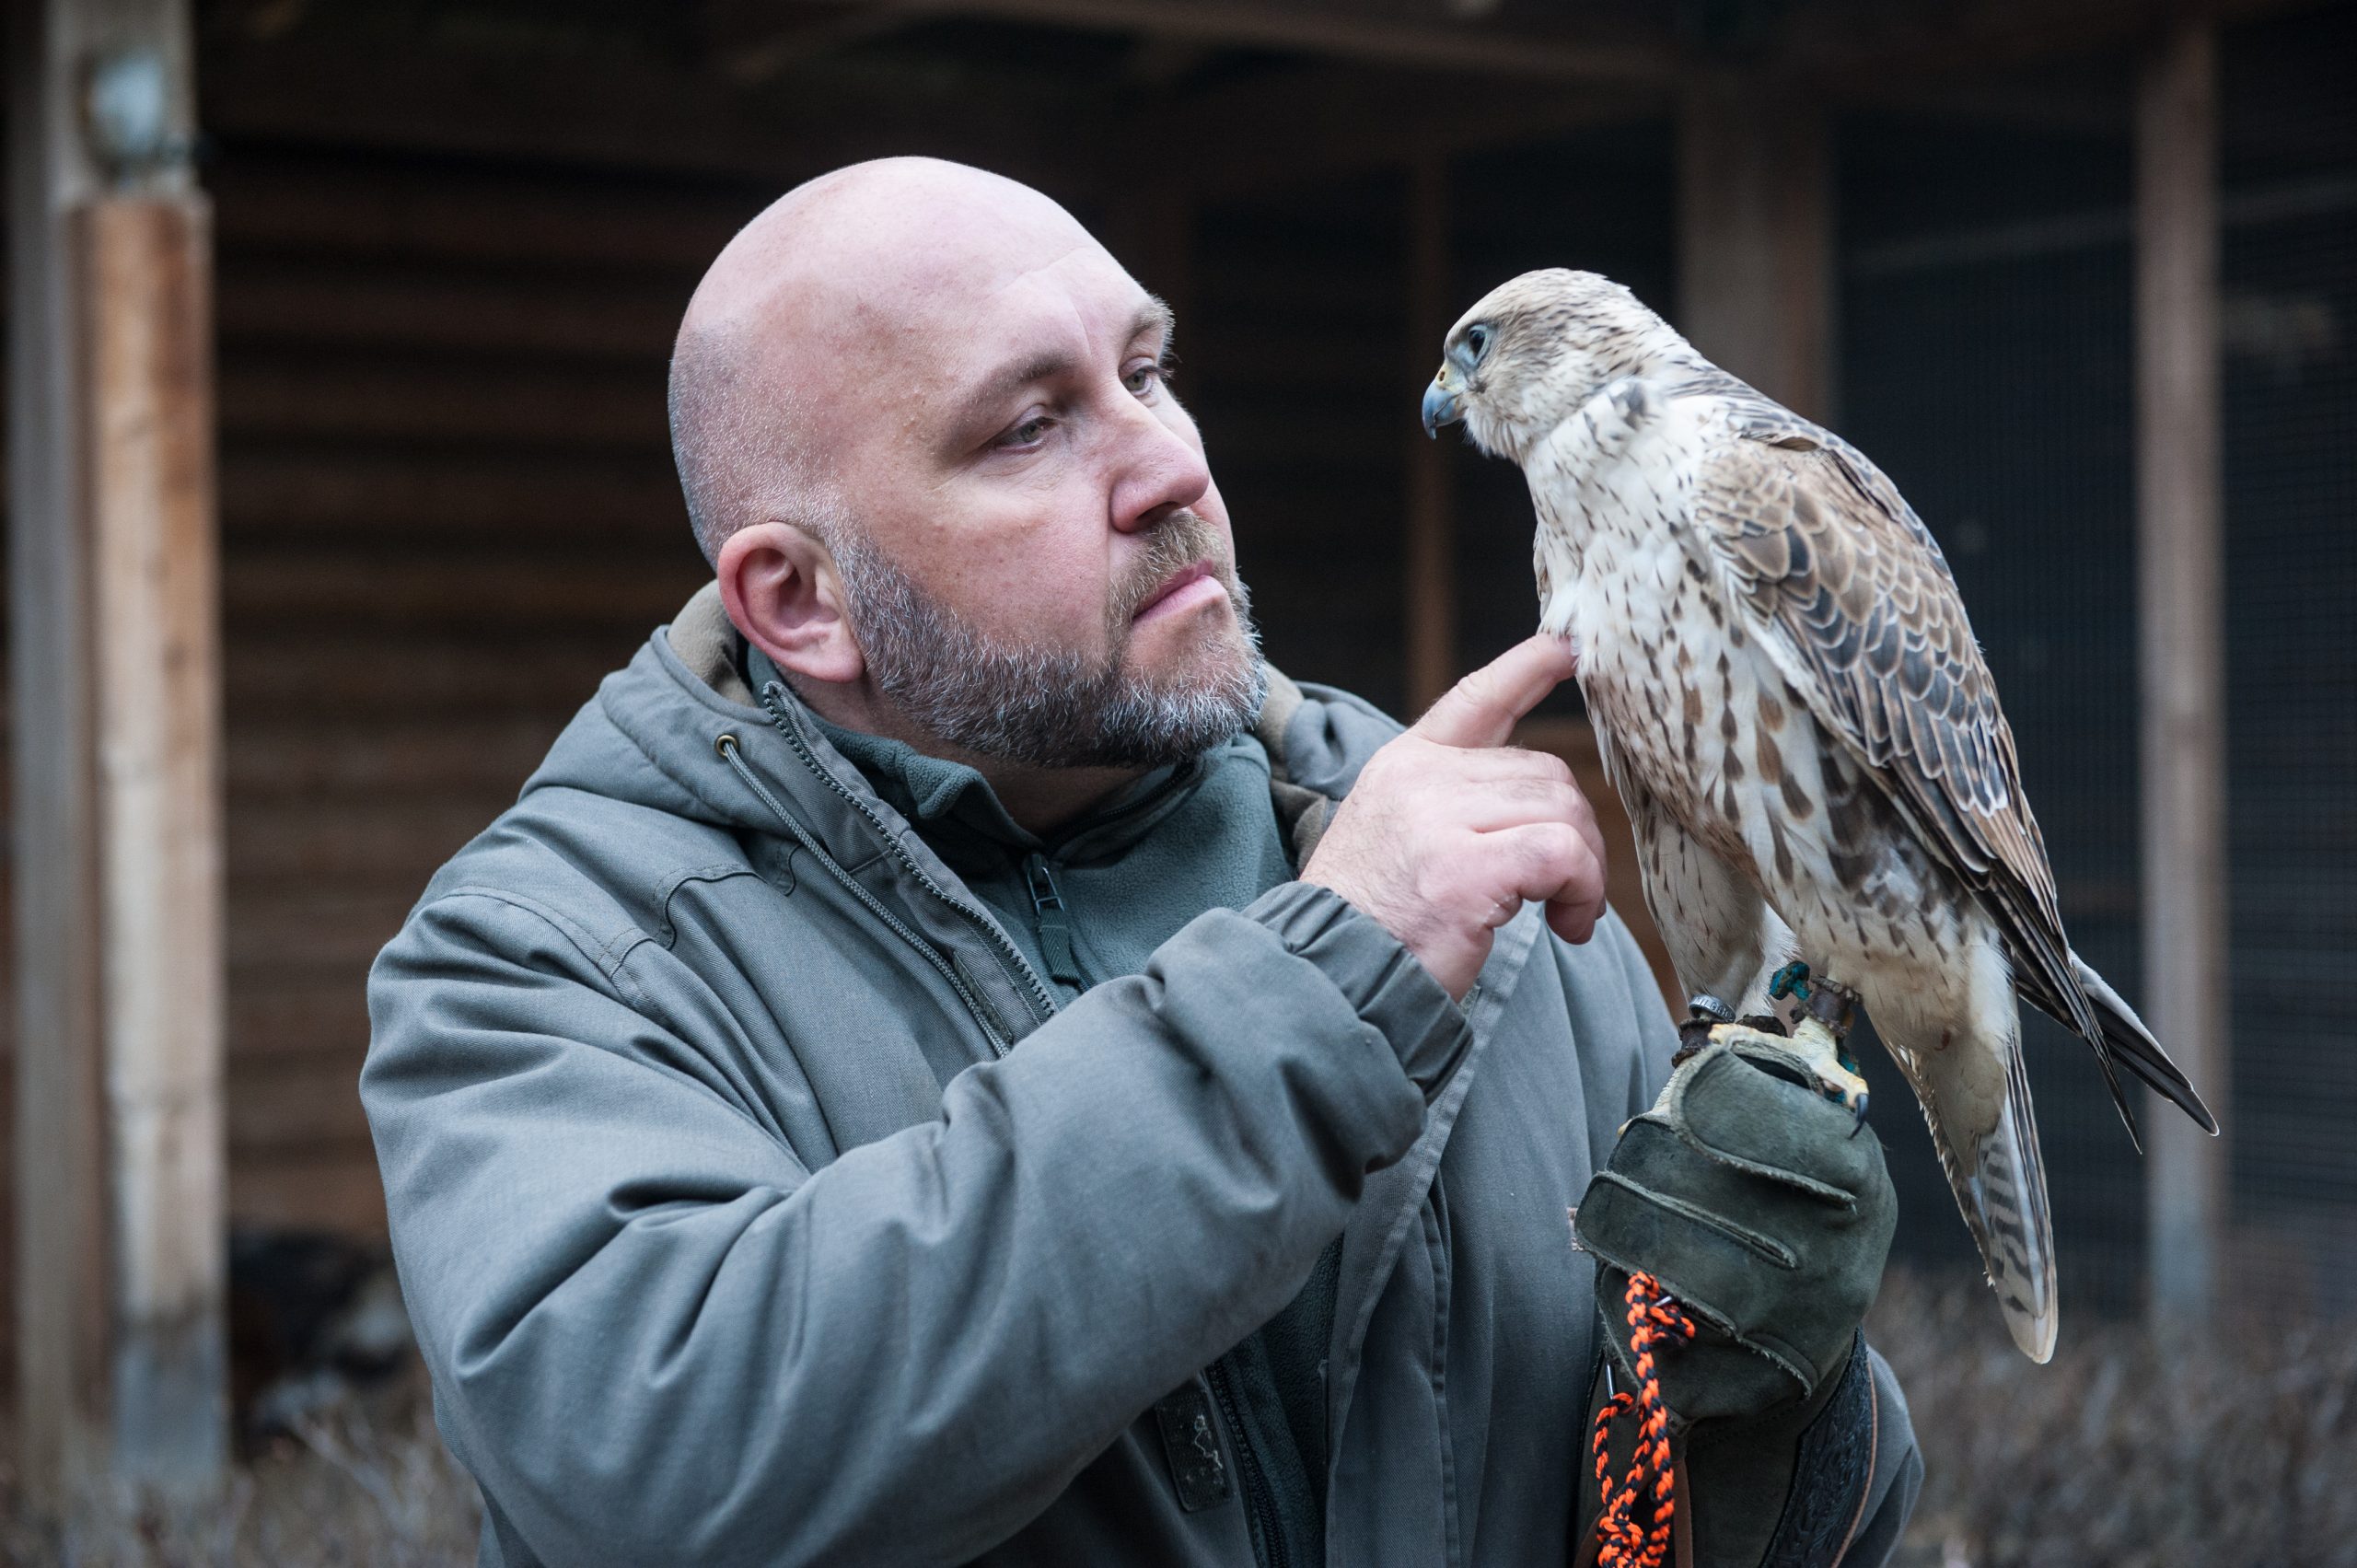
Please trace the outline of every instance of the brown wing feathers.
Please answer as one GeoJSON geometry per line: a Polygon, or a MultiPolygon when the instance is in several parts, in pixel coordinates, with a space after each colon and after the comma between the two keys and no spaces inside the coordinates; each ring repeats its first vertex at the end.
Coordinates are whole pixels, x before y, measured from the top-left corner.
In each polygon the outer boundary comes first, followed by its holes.
{"type": "MultiPolygon", "coordinates": [[[[2081,964],[2067,947],[2041,833],[2020,789],[2018,764],[2012,738],[1936,542],[1886,475],[1840,438],[1816,430],[1816,439],[1839,479],[1834,488],[1872,518],[1895,521],[1921,552],[1916,572],[1953,606],[1958,649],[1968,663],[1973,720],[1952,730],[1986,744],[1986,758],[1970,757],[1960,770],[1945,748],[1936,776],[1949,781],[1950,800],[1914,791],[1899,802],[1991,900],[2015,959],[2015,985],[2023,998],[2083,1036],[2093,1048],[2132,1140],[2138,1131],[2113,1069],[2119,1063],[2207,1129],[2215,1132],[2215,1121],[2182,1073],[2109,987],[2081,964]],[[1968,779],[1980,781],[1979,791],[1958,789],[1968,779]]],[[[1774,405],[1770,445],[1792,448],[1798,418],[1774,405]]],[[[1897,649],[1904,640],[1894,623],[1880,629],[1878,646],[1897,649]]],[[[1907,689],[1934,691],[1938,682],[1919,677],[1907,689]]]]}
{"type": "MultiPolygon", "coordinates": [[[[2088,1040],[2132,1137],[2135,1122],[2112,1063],[2114,1042],[2076,978],[2043,841],[2021,787],[2014,745],[1960,599],[1931,536],[1885,476],[1843,442],[1769,404],[1777,417],[1735,453],[1717,460],[1695,512],[1717,553],[1763,615],[1787,632],[1790,645],[1816,675],[1811,707],[1872,769],[1872,775],[1933,848],[1978,892],[2004,934],[2023,995],[2088,1040]]],[[[2150,1083],[2149,1064],[2130,1051],[2127,1064],[2150,1083]]]]}

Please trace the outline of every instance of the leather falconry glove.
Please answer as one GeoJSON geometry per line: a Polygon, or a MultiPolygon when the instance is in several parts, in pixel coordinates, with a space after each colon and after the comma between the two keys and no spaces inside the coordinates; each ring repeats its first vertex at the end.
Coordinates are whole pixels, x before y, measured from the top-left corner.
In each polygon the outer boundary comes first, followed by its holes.
{"type": "MultiPolygon", "coordinates": [[[[1872,1373],[1858,1328],[1878,1288],[1895,1224],[1896,1202],[1878,1138],[1851,1113],[1817,1093],[1810,1066],[1773,1037],[1736,1027],[1713,1031],[1711,1041],[1676,1071],[1655,1107],[1631,1122],[1575,1214],[1576,1238],[1597,1260],[1596,1295],[1616,1387],[1636,1387],[1623,1298],[1631,1271],[1653,1274],[1695,1324],[1694,1340],[1658,1352],[1655,1367],[1686,1478],[1678,1506],[1689,1511],[1695,1563],[1735,1568],[1833,1562],[1854,1522],[1871,1469],[1875,1415],[1872,1373]]],[[[1584,1488],[1584,1526],[1597,1508],[1593,1482],[1584,1488]]]]}

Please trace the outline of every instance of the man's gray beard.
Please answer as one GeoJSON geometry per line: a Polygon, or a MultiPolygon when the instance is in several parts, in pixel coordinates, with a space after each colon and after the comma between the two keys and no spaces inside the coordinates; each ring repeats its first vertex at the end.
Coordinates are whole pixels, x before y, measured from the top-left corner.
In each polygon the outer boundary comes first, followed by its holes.
{"type": "Polygon", "coordinates": [[[882,551],[847,528],[829,541],[851,603],[851,618],[869,674],[909,719],[943,741],[979,756],[1041,768],[1153,767],[1176,762],[1226,741],[1254,720],[1266,693],[1266,677],[1247,591],[1238,578],[1227,584],[1243,645],[1217,670],[1190,669],[1162,683],[1126,667],[1132,619],[1138,608],[1171,574],[1199,560],[1222,558],[1211,526],[1188,513],[1155,528],[1144,560],[1113,591],[1107,610],[1109,656],[1099,664],[1074,648],[1011,644],[985,633],[918,586],[882,551]]]}

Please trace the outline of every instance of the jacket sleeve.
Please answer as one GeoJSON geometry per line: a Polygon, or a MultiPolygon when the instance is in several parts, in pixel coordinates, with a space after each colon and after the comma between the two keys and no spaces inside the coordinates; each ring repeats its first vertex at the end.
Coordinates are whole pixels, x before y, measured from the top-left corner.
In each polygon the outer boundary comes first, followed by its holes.
{"type": "Polygon", "coordinates": [[[447,1434],[516,1534],[548,1562],[958,1562],[988,1549],[1037,1515],[1146,1407],[1234,1344],[1288,1301],[1373,1171],[1406,1152],[1423,1122],[1418,1083],[1453,1057],[1463,1016],[1386,933],[1328,892],[1288,883],[1244,912],[1209,912],[1164,946],[1144,974],[1096,988],[1000,1060],[958,1074],[937,1117],[807,1169],[644,1004],[629,951],[617,958],[554,912],[505,893],[459,890],[424,905],[371,974],[374,1040],[361,1086],[383,1169],[397,1259],[447,1434]]]}

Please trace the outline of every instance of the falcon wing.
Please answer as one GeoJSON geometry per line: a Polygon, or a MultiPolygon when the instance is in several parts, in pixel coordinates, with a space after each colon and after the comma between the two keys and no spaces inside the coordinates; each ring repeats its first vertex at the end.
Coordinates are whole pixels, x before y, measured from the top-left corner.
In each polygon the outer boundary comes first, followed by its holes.
{"type": "Polygon", "coordinates": [[[2091,998],[2084,970],[2067,945],[2044,842],[2021,785],[2014,744],[1957,591],[1936,543],[1890,480],[1852,447],[1731,379],[1710,389],[1735,403],[1740,440],[1706,454],[1699,468],[1693,516],[1703,563],[1736,589],[1821,726],[1846,745],[1933,852],[1979,893],[2006,938],[2021,994],[2089,1041],[2132,1138],[2135,1122],[2114,1070],[2115,1058],[2207,1128],[2215,1123],[2182,1074],[2108,988],[2091,998]]]}

